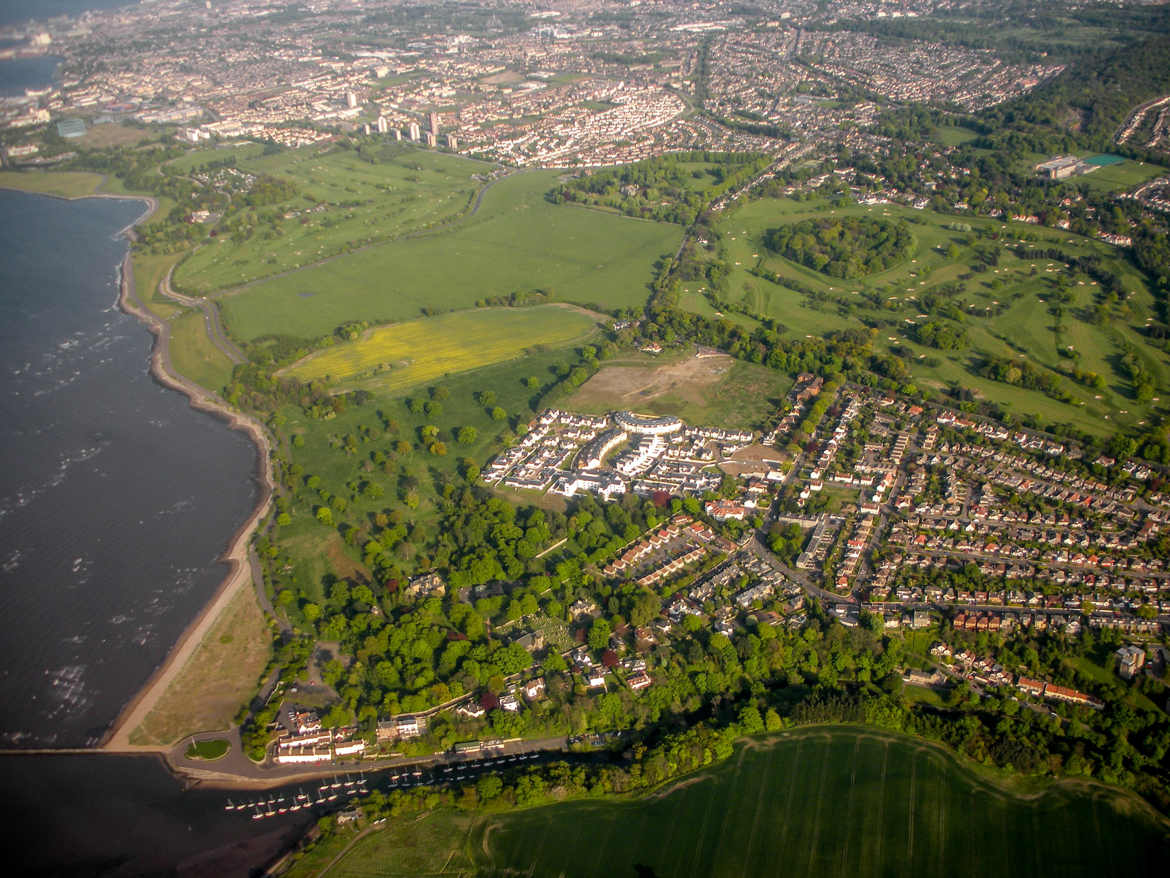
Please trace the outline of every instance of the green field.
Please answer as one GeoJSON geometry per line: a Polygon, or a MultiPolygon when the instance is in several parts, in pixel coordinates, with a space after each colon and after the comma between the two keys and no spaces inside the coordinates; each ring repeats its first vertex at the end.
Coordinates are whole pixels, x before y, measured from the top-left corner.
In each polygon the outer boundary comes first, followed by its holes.
{"type": "MultiPolygon", "coordinates": [[[[731,760],[642,800],[577,802],[480,818],[469,827],[465,816],[442,811],[422,821],[401,821],[358,842],[328,873],[333,876],[428,874],[474,875],[605,876],[846,876],[1131,876],[1163,865],[1170,850],[1165,823],[1156,823],[1142,803],[1098,787],[1056,787],[1040,795],[1017,796],[972,774],[940,748],[908,737],[846,729],[813,729],[784,734],[770,741],[750,741],[731,760]],[[419,859],[418,839],[424,835],[432,846],[430,860],[419,859]]],[[[320,866],[342,850],[339,839],[302,864],[320,866]]]]}
{"type": "Polygon", "coordinates": [[[1092,189],[1108,191],[1123,191],[1130,190],[1151,179],[1166,174],[1166,168],[1156,165],[1127,159],[1120,162],[1102,166],[1088,174],[1072,178],[1069,182],[1086,184],[1092,189]]]}
{"type": "Polygon", "coordinates": [[[556,176],[549,172],[518,173],[499,182],[486,193],[479,211],[447,231],[395,241],[255,285],[222,300],[225,319],[232,332],[246,341],[271,332],[316,338],[348,320],[395,321],[418,317],[422,308],[457,309],[472,307],[479,299],[539,289],[558,300],[608,308],[639,307],[647,300],[655,257],[675,251],[682,231],[676,226],[631,219],[570,205],[554,206],[543,198],[556,176]]]}
{"type": "Polygon", "coordinates": [[[448,375],[476,369],[516,357],[539,344],[560,348],[587,336],[596,326],[595,320],[581,311],[562,306],[553,305],[519,309],[476,309],[373,328],[356,341],[346,342],[307,357],[288,369],[286,373],[303,381],[330,380],[374,390],[394,392],[448,375]]]}
{"type": "Polygon", "coordinates": [[[632,804],[578,803],[509,815],[486,823],[473,839],[472,850],[489,850],[489,866],[501,871],[515,868],[541,875],[596,876],[634,873],[638,864],[660,875],[756,876],[967,875],[1122,875],[1156,863],[1169,852],[1164,838],[1147,821],[1114,810],[1105,796],[1053,792],[1033,801],[1020,800],[976,779],[941,752],[908,739],[843,732],[803,732],[780,738],[774,746],[740,751],[738,757],[663,796],[632,804]]]}
{"type": "Polygon", "coordinates": [[[74,172],[16,171],[6,170],[0,172],[0,187],[70,198],[81,197],[94,194],[103,180],[100,174],[85,172],[74,172]]]}
{"type": "Polygon", "coordinates": [[[204,315],[201,311],[193,310],[176,317],[171,321],[171,333],[169,351],[172,363],[179,373],[212,391],[219,392],[230,382],[233,364],[212,342],[207,334],[204,315]]]}
{"type": "Polygon", "coordinates": [[[197,741],[189,745],[186,753],[187,758],[206,760],[210,761],[219,759],[226,755],[230,747],[230,743],[223,739],[197,741]]]}
{"type": "MultiPolygon", "coordinates": [[[[791,337],[819,337],[834,330],[874,328],[874,349],[901,352],[917,384],[942,390],[955,383],[1003,406],[1007,412],[1038,417],[1042,423],[1068,422],[1087,432],[1106,435],[1119,425],[1136,425],[1155,412],[1156,405],[1138,403],[1119,357],[1125,342],[1136,347],[1157,379],[1159,393],[1170,387],[1170,358],[1147,343],[1140,330],[1156,313],[1153,297],[1137,271],[1112,246],[1040,226],[940,214],[892,205],[834,207],[824,200],[759,199],[740,206],[719,222],[731,272],[723,298],[781,322],[791,337]],[[831,278],[768,251],[761,240],[767,228],[823,215],[861,215],[907,221],[915,240],[910,260],[884,271],[853,280],[831,278]],[[979,377],[972,369],[981,356],[1024,357],[1059,379],[1075,400],[1068,405],[1040,392],[979,377]],[[1099,325],[1082,318],[1098,303],[1099,286],[1089,277],[1069,269],[1066,261],[1091,254],[1100,258],[1103,265],[1123,278],[1131,294],[1124,317],[1099,325]],[[960,350],[938,350],[914,341],[913,326],[928,319],[965,329],[970,343],[960,350]],[[1023,238],[1029,248],[1059,248],[1067,260],[1019,259],[1011,249],[1023,238]],[[1103,376],[1107,389],[1099,392],[1061,375],[1074,366],[1103,376]],[[1062,275],[1070,280],[1059,329],[1050,308],[1062,275]],[[996,251],[997,264],[976,272],[980,248],[996,251]],[[1000,232],[1002,241],[978,240],[978,229],[1000,232]],[[756,265],[778,276],[779,284],[751,273],[756,265]],[[965,315],[961,320],[939,315],[938,311],[952,306],[965,315]],[[923,299],[937,298],[934,315],[923,316],[923,299]]],[[[698,283],[684,290],[680,305],[689,310],[712,317],[711,304],[698,296],[698,283]]],[[[1118,163],[1095,173],[1107,173],[1126,167],[1118,163]]]]}
{"type": "Polygon", "coordinates": [[[488,169],[483,163],[439,153],[406,148],[392,149],[381,162],[364,161],[353,150],[331,149],[286,150],[266,157],[258,147],[248,145],[237,150],[200,150],[171,163],[170,169],[184,172],[235,156],[235,167],[246,173],[271,176],[294,182],[298,195],[287,201],[253,211],[268,217],[247,240],[238,241],[228,233],[209,238],[178,267],[174,280],[177,289],[194,294],[206,294],[307,265],[340,253],[447,222],[467,211],[480,184],[471,177],[488,169]]]}

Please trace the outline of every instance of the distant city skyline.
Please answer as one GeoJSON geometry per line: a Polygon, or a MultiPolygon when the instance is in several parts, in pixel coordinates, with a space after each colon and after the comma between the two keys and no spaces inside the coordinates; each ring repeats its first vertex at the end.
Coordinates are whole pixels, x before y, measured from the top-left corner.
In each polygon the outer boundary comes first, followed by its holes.
{"type": "Polygon", "coordinates": [[[44,20],[63,15],[75,16],[89,10],[105,10],[133,4],[137,0],[6,0],[0,7],[0,27],[10,27],[31,20],[44,20]]]}

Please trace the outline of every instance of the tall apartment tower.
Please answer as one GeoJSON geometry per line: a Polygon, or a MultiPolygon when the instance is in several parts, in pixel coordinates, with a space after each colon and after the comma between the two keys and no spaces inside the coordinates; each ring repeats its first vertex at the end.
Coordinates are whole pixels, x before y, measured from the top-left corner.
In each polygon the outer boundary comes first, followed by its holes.
{"type": "Polygon", "coordinates": [[[379,134],[386,134],[388,131],[388,123],[384,115],[379,115],[376,121],[376,129],[379,134]]]}
{"type": "Polygon", "coordinates": [[[420,127],[417,122],[411,121],[408,127],[408,136],[411,141],[417,142],[420,140],[421,134],[420,127]]]}
{"type": "Polygon", "coordinates": [[[347,91],[345,96],[346,98],[346,103],[348,108],[353,109],[358,106],[358,100],[356,94],[352,91],[347,91]]]}
{"type": "Polygon", "coordinates": [[[445,137],[447,147],[451,150],[457,150],[457,139],[454,134],[448,133],[445,137]]]}
{"type": "Polygon", "coordinates": [[[436,112],[430,112],[428,119],[430,133],[436,136],[439,134],[440,128],[440,115],[436,112]]]}

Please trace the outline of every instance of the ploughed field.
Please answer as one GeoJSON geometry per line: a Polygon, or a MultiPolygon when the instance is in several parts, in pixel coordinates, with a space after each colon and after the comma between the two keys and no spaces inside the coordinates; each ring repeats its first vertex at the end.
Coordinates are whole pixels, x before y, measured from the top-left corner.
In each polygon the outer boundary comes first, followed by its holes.
{"type": "Polygon", "coordinates": [[[310,356],[293,365],[285,373],[303,381],[326,380],[382,391],[396,391],[454,373],[464,372],[517,357],[537,343],[560,348],[591,333],[596,322],[580,310],[556,306],[540,306],[529,308],[475,309],[373,328],[354,341],[345,342],[310,356]]]}
{"type": "MultiPolygon", "coordinates": [[[[329,871],[336,876],[427,874],[577,876],[728,876],[978,876],[1128,876],[1147,873],[1170,855],[1166,824],[1156,824],[1139,802],[1100,788],[1057,787],[1039,795],[1017,796],[975,776],[940,748],[905,736],[855,729],[804,729],[744,745],[730,760],[642,800],[577,802],[473,818],[462,812],[438,811],[424,819],[404,818],[360,840],[329,871]]],[[[344,834],[306,856],[290,874],[309,874],[337,855],[352,838],[344,834]]]]}

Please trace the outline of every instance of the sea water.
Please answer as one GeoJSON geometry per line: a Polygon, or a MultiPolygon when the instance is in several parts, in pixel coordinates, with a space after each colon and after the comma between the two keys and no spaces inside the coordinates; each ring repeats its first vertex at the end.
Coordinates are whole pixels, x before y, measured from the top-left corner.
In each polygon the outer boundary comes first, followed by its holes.
{"type": "Polygon", "coordinates": [[[191,409],[185,396],[160,386],[148,373],[152,337],[140,322],[116,309],[120,265],[128,244],[114,235],[143,212],[144,202],[101,199],[69,201],[0,190],[0,747],[93,746],[156,668],[223,579],[227,568],[217,560],[256,502],[255,449],[248,439],[212,416],[191,409]]]}

